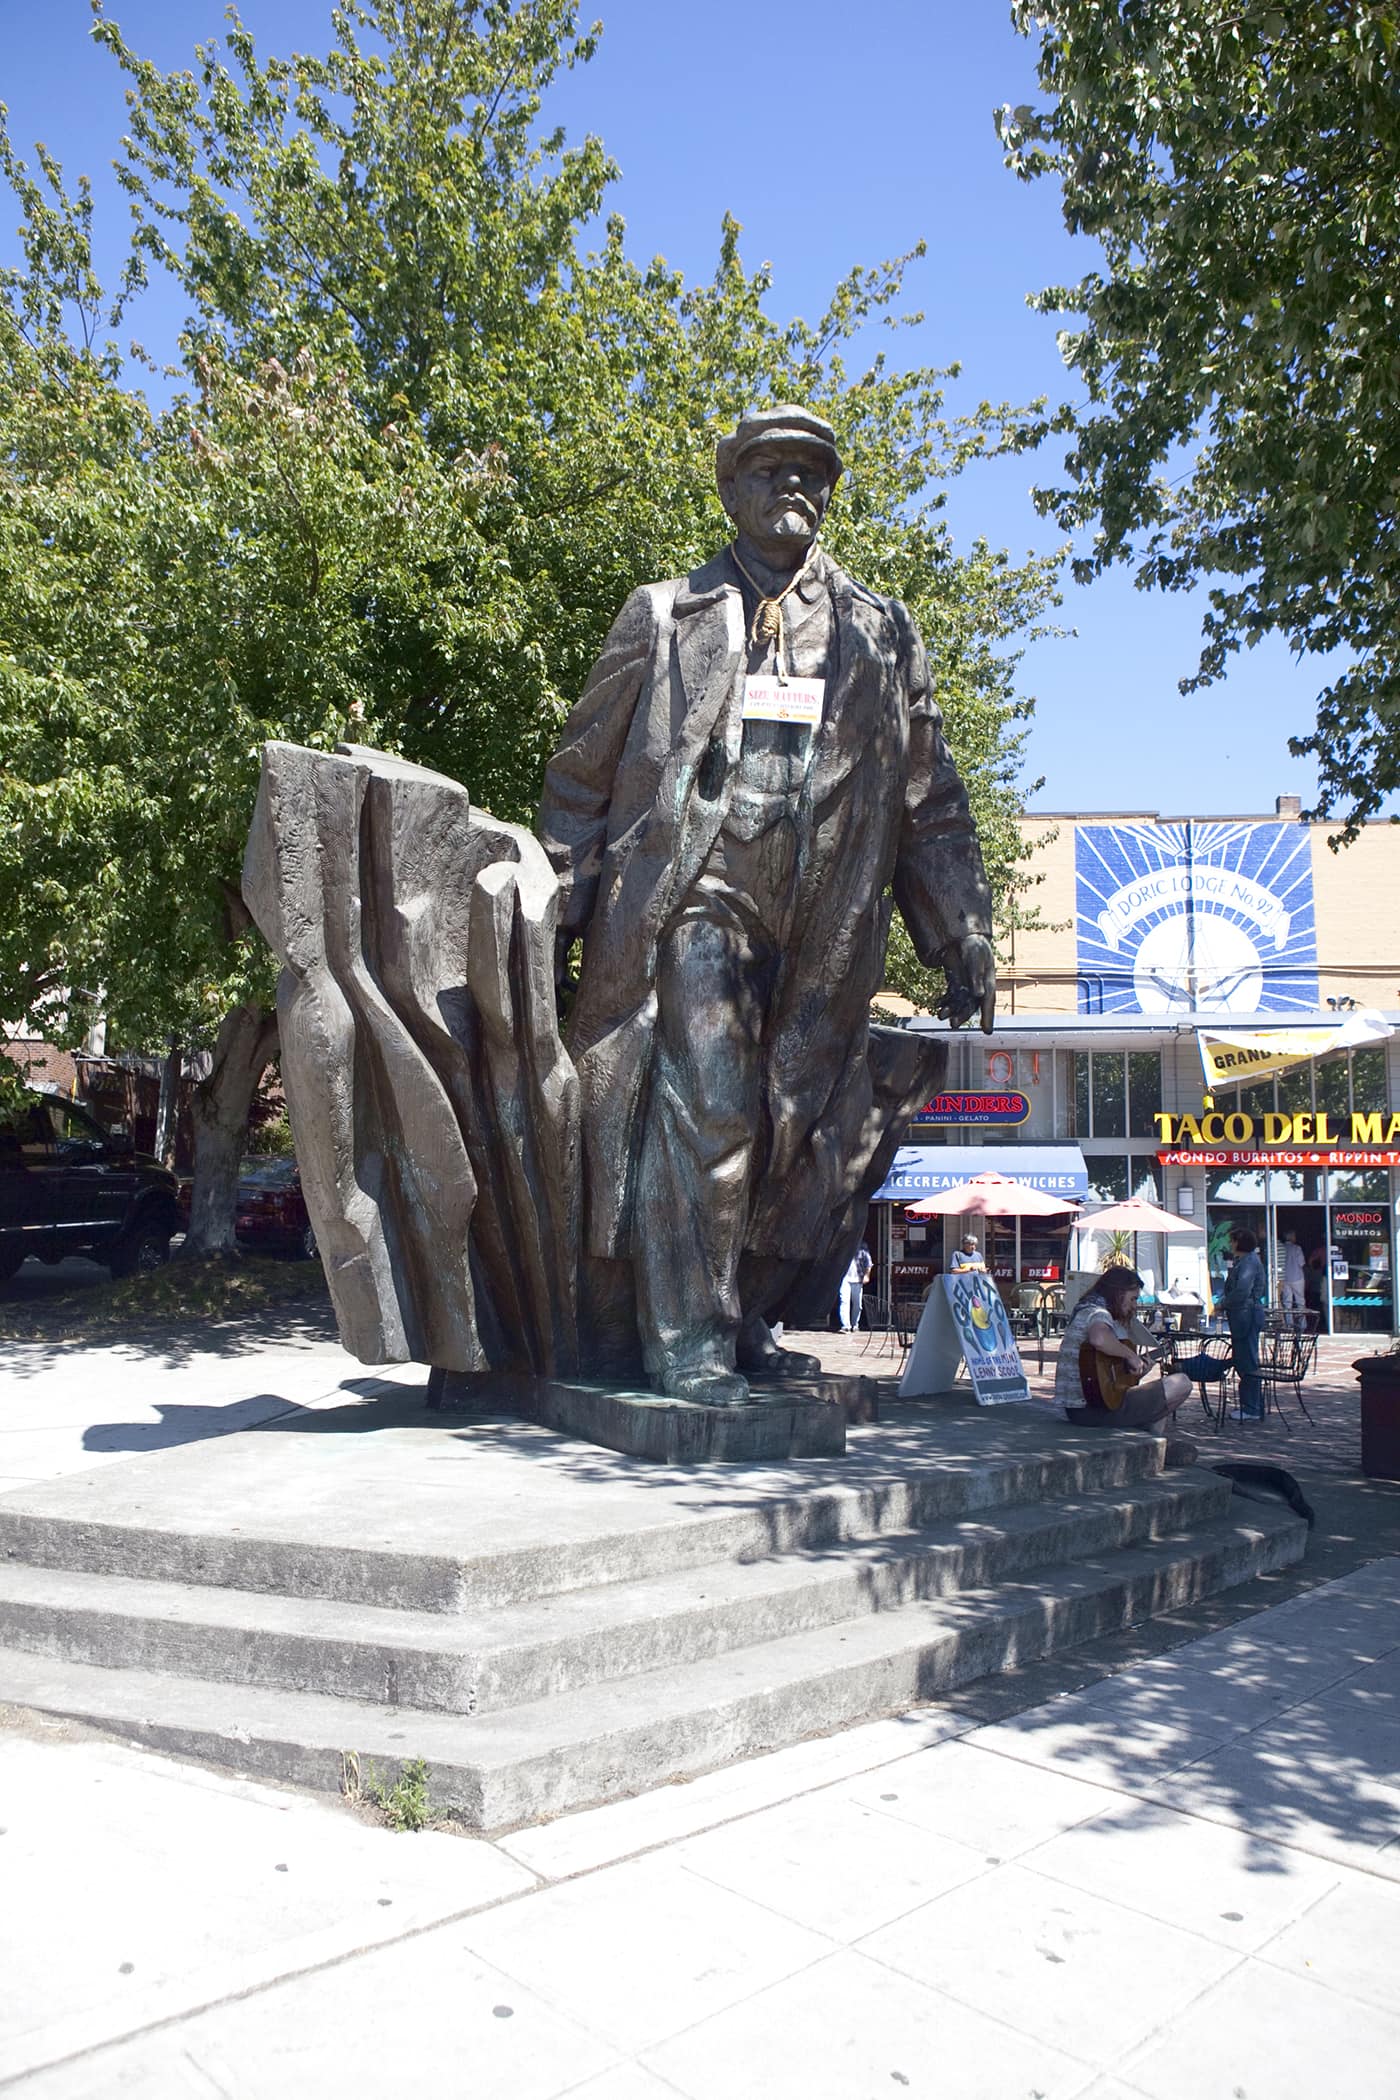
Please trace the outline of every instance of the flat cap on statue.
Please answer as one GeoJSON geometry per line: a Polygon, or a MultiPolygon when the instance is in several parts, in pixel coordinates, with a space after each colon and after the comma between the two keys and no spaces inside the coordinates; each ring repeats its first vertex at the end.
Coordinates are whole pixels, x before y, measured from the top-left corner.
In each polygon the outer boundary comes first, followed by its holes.
{"type": "Polygon", "coordinates": [[[734,474],[743,455],[760,444],[796,444],[826,452],[838,476],[842,465],[833,428],[810,410],[794,404],[781,404],[756,411],[742,419],[734,433],[719,440],[716,449],[716,470],[718,479],[723,482],[734,474]]]}

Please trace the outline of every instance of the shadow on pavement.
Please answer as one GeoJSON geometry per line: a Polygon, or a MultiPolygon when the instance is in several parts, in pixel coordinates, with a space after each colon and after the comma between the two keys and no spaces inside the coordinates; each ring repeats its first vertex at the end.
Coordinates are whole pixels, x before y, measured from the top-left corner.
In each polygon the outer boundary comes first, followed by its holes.
{"type": "Polygon", "coordinates": [[[1393,1558],[1353,1574],[1344,1589],[1319,1588],[1177,1651],[1020,1714],[997,1727],[986,1747],[1029,1764],[1145,1796],[1140,1808],[1124,1803],[1123,1818],[1144,1821],[1165,1807],[1228,1826],[1241,1833],[1246,1864],[1262,1872],[1276,1869],[1275,1843],[1362,1866],[1384,1849],[1376,1871],[1400,1870],[1400,1564],[1393,1558]]]}
{"type": "Polygon", "coordinates": [[[339,1354],[335,1317],[329,1306],[315,1306],[256,1311],[233,1319],[194,1321],[157,1328],[98,1331],[64,1337],[8,1338],[0,1342],[8,1375],[19,1378],[33,1376],[63,1362],[78,1363],[86,1352],[111,1351],[167,1369],[180,1368],[208,1356],[228,1357],[323,1346],[339,1354]]]}
{"type": "Polygon", "coordinates": [[[245,1430],[292,1413],[304,1412],[300,1404],[273,1393],[260,1393],[223,1405],[202,1406],[194,1403],[154,1403],[159,1421],[92,1424],[83,1434],[82,1449],[97,1453],[150,1453],[245,1430]]]}
{"type": "MultiPolygon", "coordinates": [[[[153,1402],[160,1421],[97,1423],[83,1432],[82,1449],[99,1453],[150,1453],[259,1427],[284,1432],[318,1425],[323,1413],[335,1427],[362,1426],[356,1419],[363,1411],[352,1404],[336,1408],[311,1407],[270,1390],[220,1404],[153,1402]]],[[[375,1376],[336,1380],[336,1390],[367,1400],[406,1398],[410,1414],[423,1404],[415,1390],[375,1376]]],[[[383,1415],[376,1422],[383,1427],[383,1415]]]]}

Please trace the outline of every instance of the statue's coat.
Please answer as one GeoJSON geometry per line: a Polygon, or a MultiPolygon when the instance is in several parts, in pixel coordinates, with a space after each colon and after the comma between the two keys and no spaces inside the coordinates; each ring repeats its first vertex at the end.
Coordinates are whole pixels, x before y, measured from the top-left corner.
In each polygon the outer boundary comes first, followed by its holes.
{"type": "MultiPolygon", "coordinates": [[[[882,981],[891,888],[922,961],[934,963],[950,940],[991,932],[990,898],[964,787],[948,750],[921,640],[905,606],[866,590],[820,552],[812,570],[832,596],[833,641],[823,720],[816,732],[800,806],[797,899],[765,1037],[766,1120],[747,1246],[755,1252],[804,1258],[825,1245],[863,1175],[879,1135],[868,1056],[869,1006],[882,981]]],[[[539,832],[561,883],[561,927],[585,935],[581,978],[566,1037],[583,1089],[585,1251],[592,1256],[628,1256],[634,1231],[632,1179],[652,1057],[657,941],[703,867],[720,831],[741,746],[745,641],[741,595],[724,554],[686,577],[637,589],[623,607],[547,772],[539,832]]]]}

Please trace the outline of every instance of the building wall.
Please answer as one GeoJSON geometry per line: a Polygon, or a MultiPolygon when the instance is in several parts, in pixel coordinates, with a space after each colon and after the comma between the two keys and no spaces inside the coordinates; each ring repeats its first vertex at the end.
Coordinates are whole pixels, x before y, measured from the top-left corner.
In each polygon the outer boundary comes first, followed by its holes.
{"type": "Polygon", "coordinates": [[[78,1092],[74,1054],[38,1039],[13,1037],[0,1043],[0,1052],[18,1066],[29,1084],[55,1087],[69,1096],[75,1096],[78,1092]]]}
{"type": "Polygon", "coordinates": [[[1320,989],[1324,997],[1351,996],[1360,1004],[1388,1010],[1400,1006],[1400,826],[1375,821],[1365,826],[1353,845],[1332,851],[1327,840],[1335,834],[1323,826],[1310,826],[1317,919],[1320,989]]]}
{"type": "MultiPolygon", "coordinates": [[[[1400,1004],[1400,827],[1380,820],[1365,825],[1353,845],[1333,851],[1329,842],[1337,833],[1328,825],[1301,826],[1308,838],[1316,929],[1317,1005],[1339,999],[1388,1010],[1400,1004]]],[[[1044,923],[1040,930],[1005,924],[998,931],[1000,970],[999,1009],[1005,1012],[1073,1013],[1083,1007],[1076,913],[1076,841],[1081,826],[1130,825],[1180,825],[1188,820],[1141,811],[1026,816],[1020,829],[1032,852],[1027,866],[1035,885],[1020,898],[1020,910],[1033,910],[1044,923]]],[[[1250,825],[1290,821],[1286,811],[1236,820],[1250,825]]],[[[1220,824],[1235,820],[1193,818],[1192,823],[1220,824]]]]}
{"type": "MultiPolygon", "coordinates": [[[[1394,1025],[1400,1002],[1400,825],[1369,823],[1352,846],[1332,852],[1330,827],[1304,824],[1283,797],[1274,813],[1233,817],[1161,817],[1150,810],[1027,816],[1022,823],[1033,883],[1020,902],[1043,922],[1035,930],[1008,923],[999,929],[998,1027],[990,1038],[968,1031],[949,1042],[949,1090],[1022,1093],[1030,1112],[1021,1125],[948,1128],[945,1143],[988,1147],[988,1161],[1013,1174],[1023,1145],[1074,1144],[1082,1150],[1089,1188],[1083,1224],[1066,1257],[1093,1266],[1104,1251],[1090,1221],[1096,1208],[1130,1194],[1155,1198],[1194,1231],[1140,1236],[1137,1261],[1156,1289],[1181,1279],[1208,1301],[1227,1230],[1241,1224],[1262,1235],[1270,1268],[1289,1227],[1327,1266],[1325,1317],[1339,1316],[1343,1331],[1384,1331],[1396,1315],[1394,1252],[1400,1245],[1400,1175],[1381,1148],[1365,1162],[1296,1161],[1293,1171],[1248,1154],[1269,1145],[1253,1140],[1242,1158],[1169,1164],[1157,1154],[1191,1147],[1164,1143],[1142,1101],[1180,1116],[1204,1111],[1199,1027],[1271,1028],[1341,1022],[1352,1005],[1382,1010],[1394,1025]]],[[[1282,1102],[1295,1110],[1334,1101],[1338,1054],[1333,1049],[1282,1102]]],[[[1400,1111],[1399,1026],[1385,1045],[1389,1108],[1400,1111]]],[[[1010,1268],[1003,1245],[995,1272],[1010,1290],[1028,1281],[1023,1248],[1010,1268]]],[[[1351,1099],[1355,1060],[1344,1058],[1343,1091],[1351,1099]]],[[[1374,1061],[1357,1085],[1376,1086],[1374,1061]]],[[[1238,1107],[1233,1087],[1219,1109],[1238,1107]]]]}
{"type": "Polygon", "coordinates": [[[1078,1007],[1078,966],[1075,929],[1075,818],[1023,817],[1020,833],[1032,851],[1026,867],[1035,885],[1018,900],[1022,909],[1034,912],[1044,924],[1041,930],[1006,925],[998,931],[999,977],[999,1008],[1012,1012],[1074,1013],[1078,1007]]]}

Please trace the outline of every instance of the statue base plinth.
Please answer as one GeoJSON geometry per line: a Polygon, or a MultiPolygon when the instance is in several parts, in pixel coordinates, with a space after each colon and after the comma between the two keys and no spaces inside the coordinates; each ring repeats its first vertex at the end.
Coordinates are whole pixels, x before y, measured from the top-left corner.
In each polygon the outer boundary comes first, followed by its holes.
{"type": "Polygon", "coordinates": [[[585,1380],[563,1380],[504,1373],[473,1374],[433,1370],[429,1379],[429,1407],[450,1411],[477,1412],[503,1409],[566,1435],[627,1455],[669,1464],[744,1463],[779,1459],[841,1456],[846,1450],[846,1421],[873,1421],[877,1415],[873,1380],[829,1377],[755,1384],[753,1402],[743,1407],[710,1407],[652,1392],[585,1380]]]}

